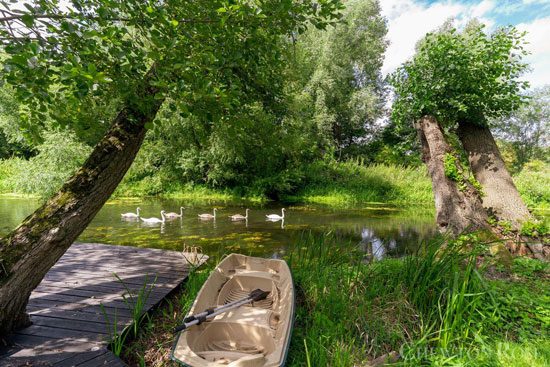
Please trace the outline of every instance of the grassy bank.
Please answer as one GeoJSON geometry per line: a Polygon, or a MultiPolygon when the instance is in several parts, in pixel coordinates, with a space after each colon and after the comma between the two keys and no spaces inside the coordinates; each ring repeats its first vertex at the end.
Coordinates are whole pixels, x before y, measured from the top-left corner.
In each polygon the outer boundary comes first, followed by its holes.
{"type": "MultiPolygon", "coordinates": [[[[499,265],[479,266],[483,247],[476,244],[476,251],[464,251],[453,245],[438,251],[444,240],[439,239],[422,247],[420,251],[401,260],[389,259],[367,264],[362,259],[356,248],[336,245],[330,235],[317,237],[305,236],[287,259],[293,271],[297,295],[297,311],[287,366],[362,366],[369,361],[394,351],[400,355],[398,366],[521,366],[541,367],[550,365],[550,277],[548,265],[534,260],[516,259],[507,266],[499,265]]],[[[210,268],[194,273],[179,293],[172,296],[143,327],[137,339],[128,344],[123,353],[131,365],[164,366],[170,365],[169,354],[174,338],[171,328],[180,322],[196,293],[212,268],[210,264],[210,268]]]]}
{"type": "Polygon", "coordinates": [[[305,178],[302,187],[291,198],[298,201],[332,204],[343,204],[372,202],[406,204],[433,203],[431,182],[427,175],[424,167],[416,168],[394,165],[385,165],[381,164],[365,165],[357,161],[339,162],[316,162],[308,166],[304,174],[305,178]]]}
{"type": "Polygon", "coordinates": [[[157,196],[165,198],[192,200],[213,200],[217,201],[238,200],[244,200],[256,202],[264,202],[269,200],[265,195],[245,193],[241,188],[228,188],[222,189],[209,187],[205,185],[198,185],[178,183],[161,183],[159,188],[152,190],[147,181],[133,181],[123,180],[113,195],[113,198],[128,197],[134,197],[157,196]]]}

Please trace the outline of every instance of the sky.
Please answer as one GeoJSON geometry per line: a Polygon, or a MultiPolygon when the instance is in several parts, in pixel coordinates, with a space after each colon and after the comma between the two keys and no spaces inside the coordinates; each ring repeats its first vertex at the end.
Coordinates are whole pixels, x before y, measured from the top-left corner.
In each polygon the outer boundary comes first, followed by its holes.
{"type": "Polygon", "coordinates": [[[388,37],[390,44],[385,55],[385,61],[382,70],[384,74],[392,72],[402,63],[413,56],[415,44],[427,33],[434,30],[450,18],[454,18],[456,27],[464,26],[471,18],[476,18],[486,25],[489,31],[493,30],[500,26],[512,25],[523,31],[527,32],[525,39],[529,43],[526,48],[532,53],[524,59],[530,66],[532,70],[522,78],[530,82],[532,88],[550,85],[550,0],[408,0],[380,0],[383,15],[388,19],[388,37]]]}

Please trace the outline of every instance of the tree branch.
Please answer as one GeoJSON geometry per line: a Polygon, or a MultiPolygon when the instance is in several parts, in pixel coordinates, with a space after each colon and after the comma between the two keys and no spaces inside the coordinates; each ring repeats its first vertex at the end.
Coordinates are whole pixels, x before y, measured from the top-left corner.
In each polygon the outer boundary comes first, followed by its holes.
{"type": "MultiPolygon", "coordinates": [[[[64,19],[87,20],[99,20],[118,21],[127,22],[131,21],[136,18],[105,18],[85,16],[77,16],[69,14],[39,14],[35,15],[26,13],[28,14],[4,16],[0,18],[0,23],[7,23],[13,21],[18,21],[22,20],[23,16],[28,15],[35,19],[64,19]]],[[[217,22],[217,20],[205,19],[185,19],[181,20],[178,20],[178,22],[183,23],[210,23],[217,22]]]]}

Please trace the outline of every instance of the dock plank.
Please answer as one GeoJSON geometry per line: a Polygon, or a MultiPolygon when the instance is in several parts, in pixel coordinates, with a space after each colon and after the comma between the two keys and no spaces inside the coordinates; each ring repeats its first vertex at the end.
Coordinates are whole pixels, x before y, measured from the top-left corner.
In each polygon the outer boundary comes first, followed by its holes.
{"type": "MultiPolygon", "coordinates": [[[[105,341],[109,333],[108,323],[103,312],[102,304],[111,324],[117,314],[117,332],[130,324],[132,319],[131,312],[124,302],[122,295],[127,293],[126,286],[133,292],[139,291],[145,283],[153,288],[142,312],[147,312],[187,278],[189,268],[182,253],[175,251],[75,242],[47,274],[42,282],[32,293],[27,308],[33,325],[17,331],[6,338],[0,347],[0,366],[70,366],[89,367],[110,366],[117,367],[126,365],[123,361],[107,349],[109,343],[105,341]],[[115,278],[114,272],[124,281],[125,285],[115,278]]],[[[198,265],[207,260],[206,255],[198,265]]]]}

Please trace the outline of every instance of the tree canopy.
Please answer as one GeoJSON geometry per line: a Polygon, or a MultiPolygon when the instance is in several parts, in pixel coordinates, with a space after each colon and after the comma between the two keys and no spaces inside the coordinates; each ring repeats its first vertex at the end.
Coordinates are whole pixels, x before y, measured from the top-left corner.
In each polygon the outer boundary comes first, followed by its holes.
{"type": "Polygon", "coordinates": [[[341,7],[339,1],[327,0],[319,2],[286,0],[253,2],[216,0],[212,1],[172,0],[163,2],[145,1],[75,0],[68,4],[54,0],[37,0],[23,10],[16,9],[7,1],[0,2],[3,15],[0,19],[0,34],[6,54],[2,78],[15,88],[15,96],[23,104],[24,128],[36,136],[47,120],[59,125],[71,126],[77,131],[98,127],[98,122],[81,116],[89,112],[90,101],[99,101],[104,104],[111,100],[137,105],[141,109],[147,109],[150,104],[143,96],[136,96],[135,92],[142,81],[142,76],[156,64],[152,85],[156,88],[155,99],[170,99],[170,111],[214,121],[223,120],[229,111],[242,109],[248,102],[260,99],[267,105],[275,103],[280,91],[278,65],[282,62],[280,44],[291,30],[303,30],[310,19],[322,27],[338,20],[337,10],[341,7]]]}
{"type": "Polygon", "coordinates": [[[471,23],[462,32],[446,27],[434,33],[430,33],[419,43],[417,52],[413,59],[403,64],[391,77],[390,81],[395,90],[395,98],[393,106],[392,117],[396,122],[409,124],[423,115],[435,115],[442,124],[469,123],[486,126],[490,118],[501,117],[519,108],[526,99],[520,92],[528,87],[528,82],[518,80],[528,67],[521,59],[528,53],[524,49],[523,34],[512,27],[501,28],[490,34],[484,33],[484,26],[476,23],[471,23]]]}
{"type": "Polygon", "coordinates": [[[294,80],[290,85],[291,95],[295,102],[294,108],[302,112],[300,118],[311,119],[325,140],[322,144],[340,152],[353,154],[353,149],[362,144],[368,137],[372,137],[376,130],[374,123],[384,112],[385,87],[381,73],[383,58],[388,42],[386,38],[387,26],[385,18],[381,15],[379,2],[372,0],[351,0],[345,2],[346,8],[343,13],[346,22],[324,30],[311,27],[297,42],[295,53],[295,68],[291,71],[294,80]]]}

